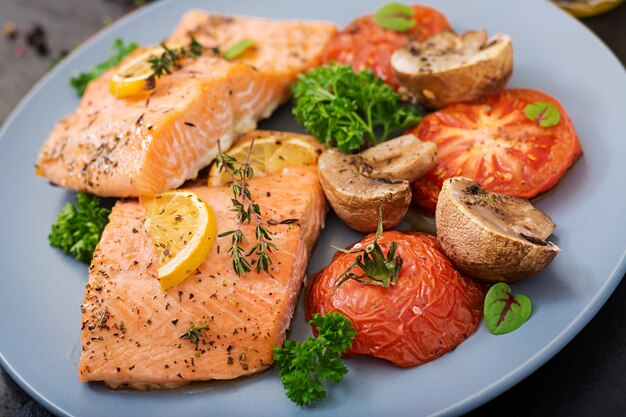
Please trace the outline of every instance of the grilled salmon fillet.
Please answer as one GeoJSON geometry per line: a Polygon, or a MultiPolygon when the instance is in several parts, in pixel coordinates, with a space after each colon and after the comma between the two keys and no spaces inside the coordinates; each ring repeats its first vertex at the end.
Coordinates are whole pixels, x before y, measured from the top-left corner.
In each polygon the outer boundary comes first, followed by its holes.
{"type": "Polygon", "coordinates": [[[115,98],[109,91],[109,83],[115,69],[110,70],[89,84],[77,110],[58,122],[39,153],[35,171],[38,175],[46,177],[53,183],[77,191],[83,191],[102,196],[128,197],[153,194],[178,187],[186,180],[196,177],[199,170],[209,164],[216,156],[218,139],[226,150],[238,134],[252,130],[260,119],[267,117],[290,95],[289,87],[298,74],[318,64],[322,49],[336,30],[335,25],[321,22],[281,21],[256,18],[225,16],[194,10],[184,16],[169,40],[187,45],[191,35],[197,34],[197,39],[207,50],[206,54],[196,59],[181,60],[181,68],[159,79],[155,89],[133,97],[115,98]],[[254,39],[254,46],[233,61],[227,61],[208,52],[215,48],[222,50],[245,38],[254,39]]]}
{"type": "MultiPolygon", "coordinates": [[[[181,284],[167,291],[162,291],[157,278],[157,256],[155,248],[142,227],[147,213],[136,200],[117,201],[91,263],[83,307],[82,348],[79,364],[80,381],[105,381],[110,387],[129,387],[137,389],[172,388],[191,381],[234,378],[258,372],[273,364],[272,348],[283,343],[303,280],[311,249],[324,223],[327,207],[318,179],[316,168],[285,169],[281,174],[253,178],[249,184],[253,199],[258,202],[278,250],[271,253],[272,264],[268,273],[252,272],[240,277],[234,273],[229,255],[230,236],[218,238],[203,264],[181,284]],[[208,325],[201,333],[197,350],[191,340],[179,338],[190,326],[208,325]]],[[[232,191],[228,186],[212,188],[201,186],[188,188],[200,195],[215,211],[219,233],[236,228],[236,215],[231,210],[232,191]]],[[[254,234],[254,224],[244,226],[244,233],[251,238],[254,234]]]]}

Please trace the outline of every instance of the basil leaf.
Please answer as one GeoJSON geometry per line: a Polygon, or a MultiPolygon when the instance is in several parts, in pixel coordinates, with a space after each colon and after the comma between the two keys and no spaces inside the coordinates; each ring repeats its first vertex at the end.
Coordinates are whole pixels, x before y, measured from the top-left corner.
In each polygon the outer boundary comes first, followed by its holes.
{"type": "Polygon", "coordinates": [[[223,58],[229,60],[233,59],[239,56],[252,46],[254,45],[254,41],[251,39],[244,39],[229,47],[222,55],[223,58]]]}
{"type": "Polygon", "coordinates": [[[375,13],[374,18],[375,23],[385,29],[402,32],[406,31],[415,26],[416,22],[413,17],[415,11],[409,6],[398,3],[390,3],[383,6],[375,13]]]}
{"type": "Polygon", "coordinates": [[[538,125],[542,127],[552,127],[557,125],[560,121],[560,114],[557,108],[553,104],[541,101],[528,104],[524,109],[525,116],[533,121],[537,121],[538,125]]]}
{"type": "Polygon", "coordinates": [[[492,286],[489,290],[485,298],[483,311],[488,330],[493,334],[500,335],[514,331],[527,321],[531,313],[531,302],[525,295],[519,294],[513,295],[510,287],[504,283],[499,283],[492,286]]]}

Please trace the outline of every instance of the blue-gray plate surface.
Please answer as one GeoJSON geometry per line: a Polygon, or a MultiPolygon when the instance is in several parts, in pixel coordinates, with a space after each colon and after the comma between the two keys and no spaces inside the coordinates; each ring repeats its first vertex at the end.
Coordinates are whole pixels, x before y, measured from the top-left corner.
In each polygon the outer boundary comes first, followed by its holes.
{"type": "MultiPolygon", "coordinates": [[[[547,270],[529,281],[515,285],[515,289],[530,296],[535,308],[530,320],[516,332],[498,337],[489,334],[483,323],[477,333],[452,352],[424,366],[404,370],[371,358],[348,359],[350,372],[342,383],[333,387],[327,400],[303,411],[286,398],[275,370],[255,377],[231,382],[194,384],[179,390],[160,392],[134,392],[112,391],[99,384],[81,384],[77,377],[77,360],[80,348],[80,308],[88,268],[48,246],[47,235],[59,209],[72,198],[72,194],[33,175],[33,166],[38,150],[57,120],[77,107],[78,99],[67,83],[73,71],[86,69],[107,56],[112,41],[117,37],[155,45],[172,30],[180,16],[190,7],[255,16],[333,20],[342,26],[360,14],[376,9],[383,1],[367,0],[355,1],[317,0],[313,2],[244,0],[238,1],[173,1],[156,3],[124,18],[91,39],[37,84],[7,121],[0,133],[0,186],[7,198],[0,206],[0,359],[3,366],[28,392],[57,414],[81,416],[114,416],[299,415],[378,416],[393,411],[394,415],[454,415],[463,413],[496,396],[535,370],[563,347],[591,319],[615,288],[625,271],[626,223],[622,220],[626,211],[626,165],[623,160],[626,153],[626,72],[607,48],[580,24],[546,1],[428,1],[445,13],[456,30],[482,29],[511,34],[515,51],[515,70],[510,86],[542,89],[562,101],[577,129],[585,153],[560,184],[537,204],[559,224],[554,238],[563,250],[547,270]]],[[[347,245],[359,237],[331,216],[313,256],[309,271],[319,270],[331,259],[328,241],[347,245]]],[[[285,107],[262,126],[283,130],[298,129],[285,107]]],[[[309,331],[299,305],[293,324],[292,337],[301,338],[309,331]]]]}

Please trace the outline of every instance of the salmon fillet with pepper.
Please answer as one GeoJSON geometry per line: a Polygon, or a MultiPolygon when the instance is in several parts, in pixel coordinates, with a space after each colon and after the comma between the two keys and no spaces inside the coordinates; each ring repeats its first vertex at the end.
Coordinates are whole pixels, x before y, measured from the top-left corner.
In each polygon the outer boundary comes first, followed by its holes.
{"type": "MultiPolygon", "coordinates": [[[[157,278],[157,251],[142,227],[147,213],[137,201],[117,201],[91,263],[83,307],[82,348],[79,364],[80,381],[104,381],[111,387],[129,387],[139,389],[172,388],[191,381],[234,378],[264,370],[273,363],[272,348],[283,343],[303,280],[311,249],[324,223],[327,207],[318,179],[316,168],[285,169],[281,174],[252,178],[250,185],[251,196],[260,205],[263,220],[272,233],[272,242],[279,248],[270,254],[272,261],[268,273],[254,271],[241,277],[235,274],[229,254],[230,236],[218,238],[202,265],[182,283],[167,291],[162,291],[157,278]],[[190,340],[179,338],[192,327],[207,325],[200,333],[197,349],[190,340]]],[[[188,188],[200,195],[213,209],[217,220],[218,234],[236,228],[236,215],[231,210],[232,191],[228,186],[212,188],[200,186],[188,188]]],[[[244,224],[244,233],[253,240],[254,224],[244,224]]]]}
{"type": "Polygon", "coordinates": [[[202,57],[181,59],[181,68],[159,79],[155,89],[132,97],[116,98],[109,91],[109,82],[116,69],[110,70],[89,84],[77,110],[58,122],[39,153],[35,172],[56,184],[77,191],[85,191],[96,195],[124,197],[153,194],[178,187],[187,179],[195,178],[199,170],[209,164],[216,156],[218,139],[226,150],[237,135],[254,129],[258,120],[268,117],[290,94],[290,85],[300,73],[318,64],[323,47],[337,29],[334,24],[318,22],[286,21],[220,15],[194,10],[183,17],[169,41],[187,45],[194,34],[205,49],[202,57]],[[224,50],[243,39],[252,39],[255,45],[231,62],[213,54],[213,50],[224,50]]]}

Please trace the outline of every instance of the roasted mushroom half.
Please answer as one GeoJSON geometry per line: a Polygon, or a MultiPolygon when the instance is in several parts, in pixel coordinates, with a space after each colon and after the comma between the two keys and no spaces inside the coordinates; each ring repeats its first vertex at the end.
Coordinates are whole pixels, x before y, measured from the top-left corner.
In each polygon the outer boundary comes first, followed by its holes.
{"type": "Polygon", "coordinates": [[[469,31],[459,36],[449,31],[444,31],[420,42],[415,41],[410,43],[404,48],[397,51],[392,55],[391,64],[400,84],[417,101],[428,107],[437,109],[456,102],[478,100],[505,87],[512,73],[513,67],[513,50],[510,36],[503,34],[497,34],[490,38],[485,31],[469,31]]]}
{"type": "Polygon", "coordinates": [[[403,219],[411,200],[411,192],[409,183],[423,175],[433,167],[436,156],[436,147],[433,143],[420,141],[413,135],[406,135],[381,144],[355,155],[345,154],[335,149],[328,149],[323,152],[318,161],[318,170],[321,184],[327,198],[337,215],[353,229],[363,232],[372,232],[376,230],[381,207],[383,216],[383,226],[386,230],[396,225],[403,219]]]}
{"type": "Polygon", "coordinates": [[[436,228],[439,241],[446,254],[461,271],[473,277],[489,281],[498,281],[513,282],[532,276],[547,267],[560,250],[557,246],[547,240],[556,226],[548,216],[525,199],[485,191],[478,183],[466,178],[455,177],[445,181],[439,196],[436,211],[436,228]]]}

